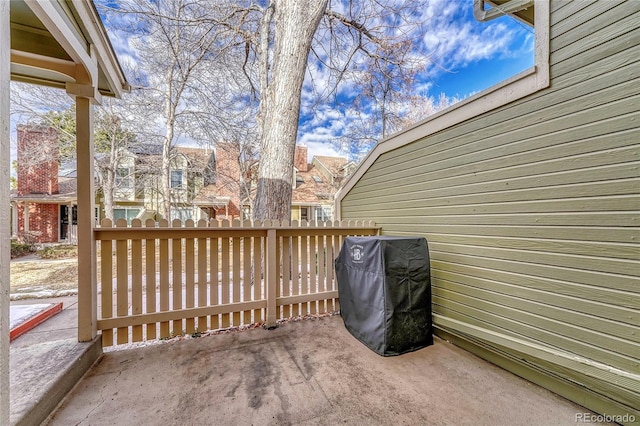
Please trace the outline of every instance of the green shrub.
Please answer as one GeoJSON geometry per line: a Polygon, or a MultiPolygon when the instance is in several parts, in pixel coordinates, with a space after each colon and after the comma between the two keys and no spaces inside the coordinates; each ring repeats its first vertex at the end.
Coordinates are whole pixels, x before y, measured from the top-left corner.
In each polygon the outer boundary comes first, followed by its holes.
{"type": "Polygon", "coordinates": [[[28,243],[20,242],[16,240],[11,240],[11,258],[17,258],[31,253],[35,251],[35,245],[28,243]]]}

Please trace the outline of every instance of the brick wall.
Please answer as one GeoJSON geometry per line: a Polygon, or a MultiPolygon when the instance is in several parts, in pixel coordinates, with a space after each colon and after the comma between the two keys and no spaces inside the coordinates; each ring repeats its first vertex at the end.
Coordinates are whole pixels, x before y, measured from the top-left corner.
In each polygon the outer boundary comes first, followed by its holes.
{"type": "Polygon", "coordinates": [[[30,242],[43,243],[59,242],[59,204],[37,204],[31,203],[26,204],[29,208],[29,218],[28,231],[25,235],[24,210],[25,203],[18,206],[18,236],[30,242]]]}
{"type": "MultiPolygon", "coordinates": [[[[50,127],[29,125],[18,125],[17,130],[18,145],[17,156],[17,196],[40,195],[50,195],[59,193],[58,178],[58,140],[56,131],[50,127]]],[[[18,236],[29,241],[42,243],[59,241],[59,204],[21,203],[18,208],[18,236]],[[29,209],[28,233],[25,233],[24,212],[25,204],[29,209]]]]}
{"type": "MultiPolygon", "coordinates": [[[[236,144],[218,143],[216,149],[216,185],[219,195],[230,197],[230,203],[227,209],[229,218],[240,218],[240,185],[239,185],[241,173],[239,160],[240,156],[239,148],[236,144]]],[[[225,214],[225,208],[216,208],[216,216],[225,214]]]]}
{"type": "Polygon", "coordinates": [[[58,182],[58,143],[56,131],[50,127],[27,125],[19,125],[17,129],[18,144],[17,157],[17,192],[19,196],[33,194],[55,194],[59,193],[58,182]]]}

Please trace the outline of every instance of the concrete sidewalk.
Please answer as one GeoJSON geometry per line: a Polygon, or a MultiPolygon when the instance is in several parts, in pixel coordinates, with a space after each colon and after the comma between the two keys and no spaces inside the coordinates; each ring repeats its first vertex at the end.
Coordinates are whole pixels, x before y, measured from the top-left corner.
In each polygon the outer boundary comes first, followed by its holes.
{"type": "Polygon", "coordinates": [[[57,298],[12,301],[10,306],[63,302],[63,310],[14,340],[10,344],[10,421],[12,425],[36,425],[41,423],[101,355],[101,346],[98,340],[87,343],[78,343],[77,338],[77,296],[57,298]]]}
{"type": "Polygon", "coordinates": [[[156,345],[105,353],[101,360],[77,385],[50,419],[48,425],[246,425],[250,424],[271,425],[287,424],[312,425],[354,424],[379,425],[397,424],[460,425],[576,425],[576,414],[587,410],[439,339],[433,346],[397,357],[380,357],[347,333],[340,316],[287,323],[272,331],[260,329],[168,342],[156,345]]]}

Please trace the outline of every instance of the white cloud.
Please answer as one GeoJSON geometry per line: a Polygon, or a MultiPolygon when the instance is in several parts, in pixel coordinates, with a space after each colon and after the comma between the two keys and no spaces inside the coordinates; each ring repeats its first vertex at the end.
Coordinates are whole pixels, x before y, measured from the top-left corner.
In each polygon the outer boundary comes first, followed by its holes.
{"type": "Polygon", "coordinates": [[[299,141],[299,145],[307,146],[308,150],[308,157],[309,161],[315,156],[345,156],[345,154],[338,152],[329,140],[317,139],[313,135],[309,134],[305,134],[299,141]]]}

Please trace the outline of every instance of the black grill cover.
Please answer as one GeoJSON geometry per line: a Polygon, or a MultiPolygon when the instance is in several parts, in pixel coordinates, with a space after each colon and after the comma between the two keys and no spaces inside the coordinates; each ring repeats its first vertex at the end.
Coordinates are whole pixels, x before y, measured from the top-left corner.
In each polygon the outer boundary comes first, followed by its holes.
{"type": "Polygon", "coordinates": [[[429,256],[427,242],[424,237],[402,237],[378,236],[376,237],[347,237],[335,262],[336,277],[338,285],[341,315],[348,331],[355,337],[378,354],[385,356],[397,355],[419,349],[433,344],[431,310],[431,294],[429,256]]]}

